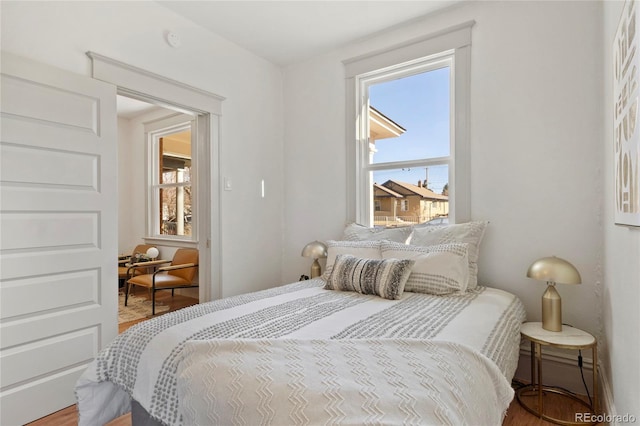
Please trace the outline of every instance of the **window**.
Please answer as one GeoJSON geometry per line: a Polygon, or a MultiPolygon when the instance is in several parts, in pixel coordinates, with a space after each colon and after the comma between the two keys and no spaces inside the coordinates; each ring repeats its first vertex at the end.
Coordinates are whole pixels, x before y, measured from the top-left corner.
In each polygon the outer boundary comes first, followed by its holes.
{"type": "Polygon", "coordinates": [[[148,190],[149,207],[148,220],[149,236],[155,238],[190,240],[196,240],[197,235],[195,231],[196,220],[195,178],[196,174],[195,169],[194,147],[193,126],[191,121],[184,122],[185,118],[181,117],[177,124],[149,132],[149,147],[148,152],[150,168],[150,174],[148,190]]]}
{"type": "MultiPolygon", "coordinates": [[[[451,99],[453,88],[451,84],[452,58],[451,54],[430,58],[393,69],[372,73],[359,80],[368,99],[368,115],[362,124],[368,137],[368,158],[362,165],[364,177],[363,182],[370,181],[372,185],[380,185],[392,190],[400,195],[400,216],[393,211],[381,212],[374,215],[373,224],[380,226],[402,226],[427,222],[435,217],[448,214],[448,197],[443,191],[449,180],[449,166],[451,162],[451,99]],[[444,208],[432,208],[434,201],[441,201],[444,208]]],[[[372,190],[370,203],[374,203],[380,195],[372,190]]]]}
{"type": "Polygon", "coordinates": [[[413,40],[387,50],[345,61],[345,69],[349,83],[347,95],[349,122],[355,123],[349,134],[347,151],[349,164],[353,164],[353,172],[348,181],[349,216],[359,223],[382,226],[403,226],[415,223],[424,223],[436,218],[446,217],[454,223],[470,220],[469,143],[468,120],[471,28],[474,22],[468,22],[417,40],[413,40]]]}

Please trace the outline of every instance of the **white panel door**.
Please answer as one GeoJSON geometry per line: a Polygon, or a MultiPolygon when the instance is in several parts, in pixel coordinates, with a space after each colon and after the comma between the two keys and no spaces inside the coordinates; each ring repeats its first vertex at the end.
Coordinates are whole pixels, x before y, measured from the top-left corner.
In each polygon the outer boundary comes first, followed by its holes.
{"type": "Polygon", "coordinates": [[[1,66],[0,140],[0,425],[17,425],[36,419],[75,403],[74,386],[79,375],[102,347],[117,335],[117,167],[116,86],[4,53],[1,66]]]}

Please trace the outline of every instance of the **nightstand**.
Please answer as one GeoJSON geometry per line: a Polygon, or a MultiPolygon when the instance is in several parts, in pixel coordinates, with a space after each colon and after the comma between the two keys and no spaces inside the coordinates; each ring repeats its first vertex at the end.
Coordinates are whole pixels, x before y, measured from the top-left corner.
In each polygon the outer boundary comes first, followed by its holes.
{"type": "Polygon", "coordinates": [[[568,421],[555,418],[545,414],[543,394],[548,392],[558,394],[576,401],[587,408],[593,416],[598,414],[597,354],[597,341],[591,334],[576,328],[564,325],[562,327],[562,331],[555,332],[542,329],[542,322],[528,322],[521,325],[521,336],[531,342],[531,384],[519,389],[516,393],[518,401],[526,410],[540,418],[560,425],[576,425],[593,424],[592,422],[568,421]],[[577,350],[592,349],[593,365],[593,393],[592,406],[565,389],[542,385],[542,346],[577,350]],[[523,398],[526,393],[530,395],[537,395],[537,407],[523,398]]]}

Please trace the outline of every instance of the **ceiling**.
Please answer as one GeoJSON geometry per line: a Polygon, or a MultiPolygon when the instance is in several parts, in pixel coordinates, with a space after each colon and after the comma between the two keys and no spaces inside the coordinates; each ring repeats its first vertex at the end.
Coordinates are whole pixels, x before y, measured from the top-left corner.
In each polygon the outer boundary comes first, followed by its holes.
{"type": "Polygon", "coordinates": [[[151,104],[128,97],[117,95],[117,111],[118,117],[129,119],[135,118],[139,115],[149,112],[156,109],[160,109],[162,108],[151,104]]]}
{"type": "MultiPolygon", "coordinates": [[[[330,51],[348,43],[373,35],[457,3],[462,0],[364,1],[355,0],[337,1],[314,1],[300,0],[278,1],[267,0],[259,1],[206,1],[176,0],[172,1],[156,0],[160,4],[200,26],[279,66],[287,66],[330,51]]],[[[130,119],[159,107],[134,99],[118,96],[118,116],[130,119]]]]}
{"type": "Polygon", "coordinates": [[[460,2],[460,0],[391,1],[181,1],[155,0],[160,4],[212,32],[279,66],[286,66],[330,51],[343,45],[389,29],[398,25],[460,2]]]}

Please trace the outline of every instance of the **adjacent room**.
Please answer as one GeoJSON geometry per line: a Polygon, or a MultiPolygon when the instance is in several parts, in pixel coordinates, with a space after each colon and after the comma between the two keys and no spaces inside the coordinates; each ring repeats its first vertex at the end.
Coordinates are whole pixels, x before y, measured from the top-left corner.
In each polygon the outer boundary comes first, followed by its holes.
{"type": "Polygon", "coordinates": [[[502,1],[179,1],[1,1],[1,124],[0,371],[0,424],[242,424],[569,424],[626,424],[640,420],[640,136],[637,113],[640,41],[636,1],[502,1]]]}
{"type": "MultiPolygon", "coordinates": [[[[158,313],[166,312],[199,303],[198,272],[200,265],[173,270],[174,274],[188,274],[186,282],[185,276],[173,275],[156,284],[161,291],[154,291],[154,275],[160,281],[164,273],[157,268],[176,267],[175,254],[177,250],[196,250],[192,253],[198,261],[199,240],[207,240],[206,227],[198,227],[197,207],[199,202],[205,205],[211,204],[207,185],[198,185],[199,169],[209,170],[209,159],[197,157],[198,145],[196,114],[185,113],[177,108],[152,104],[153,100],[146,101],[118,94],[117,98],[118,136],[118,253],[118,296],[118,326],[121,331],[158,313]],[[128,281],[134,278],[132,286],[128,281]]],[[[208,258],[204,256],[202,266],[208,271],[208,258]]]]}

